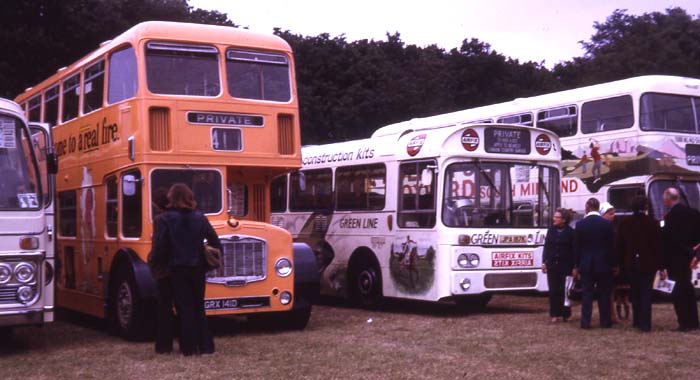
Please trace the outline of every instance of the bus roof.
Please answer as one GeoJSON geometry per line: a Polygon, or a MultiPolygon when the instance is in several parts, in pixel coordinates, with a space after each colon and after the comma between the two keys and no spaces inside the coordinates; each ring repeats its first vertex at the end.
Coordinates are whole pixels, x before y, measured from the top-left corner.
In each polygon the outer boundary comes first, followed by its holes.
{"type": "Polygon", "coordinates": [[[10,113],[17,117],[24,120],[24,113],[19,105],[15,102],[11,100],[3,98],[0,98],[0,108],[3,113],[10,113]]]}
{"type": "MultiPolygon", "coordinates": [[[[560,146],[558,137],[554,132],[544,129],[521,125],[489,123],[479,124],[454,124],[447,126],[440,125],[432,128],[425,127],[420,130],[413,130],[397,135],[386,135],[364,139],[321,145],[303,146],[302,151],[302,168],[317,168],[335,166],[340,164],[351,165],[367,163],[381,162],[389,158],[401,160],[427,158],[431,157],[464,155],[484,158],[489,156],[496,157],[494,153],[484,153],[484,131],[490,128],[529,131],[527,143],[529,147],[539,135],[547,135],[553,149],[539,155],[533,155],[526,159],[533,160],[535,156],[537,160],[558,162],[560,158],[560,146]],[[469,129],[474,130],[475,136],[479,140],[473,150],[467,151],[459,142],[464,131],[469,129]]],[[[526,155],[519,154],[501,153],[499,158],[512,159],[525,159],[526,155]]]]}
{"type": "Polygon", "coordinates": [[[462,123],[474,122],[481,119],[510,115],[527,110],[542,109],[574,104],[583,100],[591,100],[642,91],[661,92],[670,92],[677,93],[682,89],[690,95],[700,96],[700,79],[685,77],[657,75],[649,75],[631,78],[590,86],[525,98],[519,98],[506,102],[422,118],[418,118],[386,126],[381,128],[374,132],[373,137],[405,133],[409,130],[417,131],[425,129],[433,129],[437,126],[447,126],[462,123]]]}
{"type": "MultiPolygon", "coordinates": [[[[89,63],[113,49],[128,42],[135,43],[144,39],[155,39],[182,42],[206,42],[216,44],[227,44],[233,46],[239,45],[246,48],[270,50],[291,53],[291,46],[280,37],[270,34],[263,34],[233,27],[213,25],[159,21],[150,21],[139,23],[113,39],[104,42],[95,50],[67,67],[58,69],[57,73],[51,76],[33,87],[43,88],[57,83],[59,79],[67,75],[66,73],[74,73],[75,69],[89,63]]],[[[16,99],[20,102],[31,96],[36,92],[29,88],[16,99]]]]}

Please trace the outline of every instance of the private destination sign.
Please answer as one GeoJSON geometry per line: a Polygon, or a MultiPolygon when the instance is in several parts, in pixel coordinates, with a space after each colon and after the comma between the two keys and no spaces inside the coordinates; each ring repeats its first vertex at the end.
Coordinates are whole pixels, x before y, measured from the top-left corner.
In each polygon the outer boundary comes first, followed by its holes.
{"type": "Polygon", "coordinates": [[[192,124],[221,125],[232,126],[255,127],[260,127],[264,126],[264,117],[260,115],[249,115],[245,114],[223,113],[200,112],[187,112],[187,121],[192,124]]]}

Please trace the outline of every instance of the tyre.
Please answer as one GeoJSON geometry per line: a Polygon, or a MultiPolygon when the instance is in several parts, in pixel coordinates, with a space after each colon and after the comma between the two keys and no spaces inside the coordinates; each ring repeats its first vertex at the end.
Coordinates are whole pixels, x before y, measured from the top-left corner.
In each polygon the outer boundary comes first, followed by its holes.
{"type": "Polygon", "coordinates": [[[148,337],[146,333],[149,319],[145,312],[145,302],[140,298],[132,270],[126,266],[122,266],[117,272],[112,285],[111,292],[110,303],[111,319],[115,330],[117,334],[128,340],[142,340],[148,337]]]}
{"type": "Polygon", "coordinates": [[[357,269],[352,272],[353,274],[350,279],[350,289],[353,302],[358,305],[365,308],[374,308],[379,306],[382,301],[382,287],[380,271],[377,264],[372,260],[363,260],[359,265],[357,269]]]}

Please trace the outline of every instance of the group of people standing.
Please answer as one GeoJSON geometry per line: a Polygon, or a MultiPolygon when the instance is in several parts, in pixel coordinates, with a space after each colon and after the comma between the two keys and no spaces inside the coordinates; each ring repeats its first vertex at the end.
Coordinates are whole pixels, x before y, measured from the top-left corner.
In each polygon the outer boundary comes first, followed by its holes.
{"type": "Polygon", "coordinates": [[[668,188],[663,194],[663,201],[668,210],[662,228],[656,219],[648,213],[649,203],[646,197],[640,195],[634,199],[632,206],[633,215],[621,218],[620,223],[615,226],[611,219],[615,215],[611,205],[605,203],[603,208],[595,197],[587,200],[585,207],[586,216],[576,224],[575,229],[570,227],[571,213],[565,209],[557,209],[553,217],[553,226],[549,228],[545,243],[542,269],[547,275],[549,288],[550,314],[552,322],[569,320],[571,313],[570,307],[564,305],[566,276],[579,277],[581,285],[581,315],[580,328],[587,329],[591,328],[592,306],[595,292],[597,292],[601,328],[610,328],[613,324],[612,296],[615,287],[629,289],[629,297],[632,304],[633,326],[643,332],[651,331],[653,283],[658,270],[662,279],[669,278],[676,283],[671,295],[678,321],[678,332],[699,329],[697,303],[691,279],[692,267],[700,262],[700,212],[683,204],[678,188],[668,188]]]}

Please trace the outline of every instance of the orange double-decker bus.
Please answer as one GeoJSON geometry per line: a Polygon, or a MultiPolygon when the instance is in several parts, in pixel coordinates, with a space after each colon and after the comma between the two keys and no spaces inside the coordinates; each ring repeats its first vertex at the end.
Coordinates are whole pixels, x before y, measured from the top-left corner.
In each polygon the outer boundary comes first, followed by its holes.
{"type": "Polygon", "coordinates": [[[280,38],[229,27],[165,22],[146,22],[137,25],[17,97],[30,120],[47,122],[53,126],[55,150],[60,162],[57,184],[58,244],[56,258],[56,305],[113,321],[124,337],[138,337],[147,333],[157,288],[146,263],[151,244],[153,221],[164,207],[164,196],[171,185],[181,181],[193,188],[199,210],[207,215],[222,241],[223,261],[221,268],[207,273],[206,303],[207,315],[248,314],[295,328],[304,328],[311,312],[311,301],[318,289],[318,272],[313,254],[306,246],[294,244],[288,232],[269,224],[269,190],[272,177],[301,167],[298,107],[292,49],[280,38]]]}

